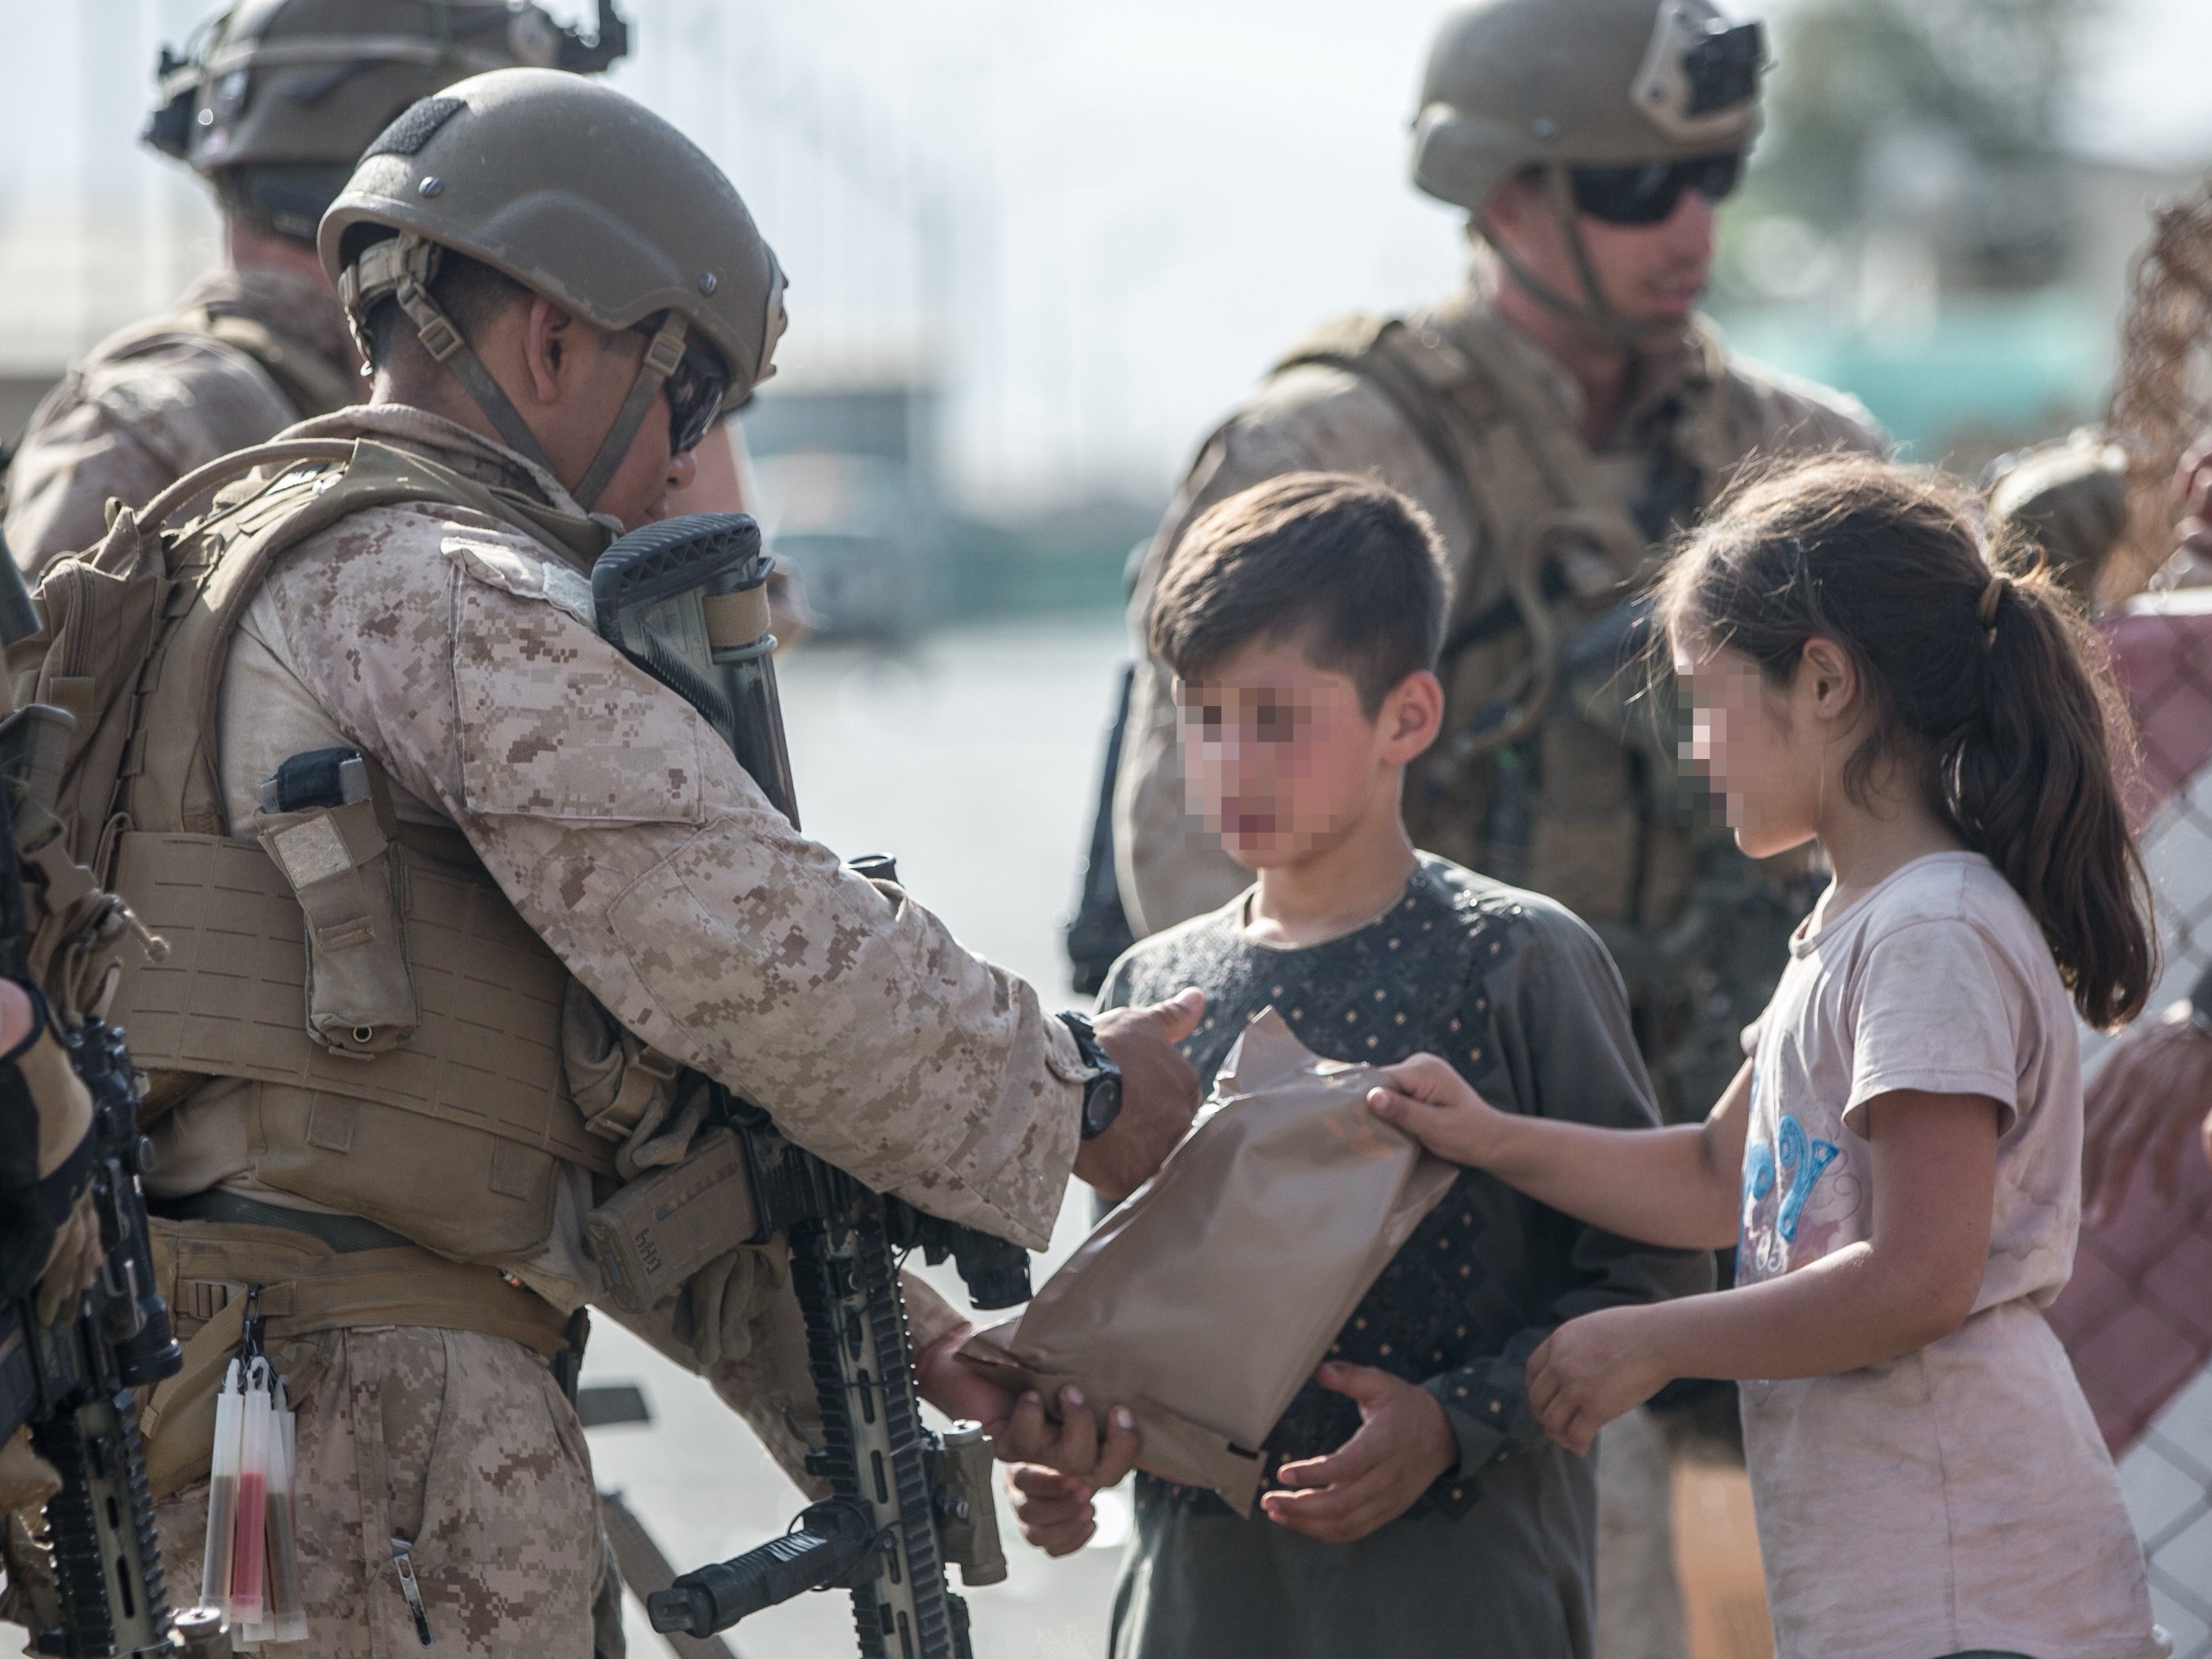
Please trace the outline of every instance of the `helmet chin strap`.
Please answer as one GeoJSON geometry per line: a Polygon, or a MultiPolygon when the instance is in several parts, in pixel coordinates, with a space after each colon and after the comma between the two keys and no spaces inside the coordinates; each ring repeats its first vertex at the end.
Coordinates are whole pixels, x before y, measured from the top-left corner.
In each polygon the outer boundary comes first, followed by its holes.
{"type": "Polygon", "coordinates": [[[1577,324],[1591,325],[1625,347],[1636,350],[1680,331],[1680,322],[1661,319],[1637,321],[1623,317],[1608,303],[1580,231],[1566,165],[1553,161],[1543,167],[1545,200],[1565,240],[1587,300],[1580,304],[1560,293],[1537,276],[1499,240],[1481,212],[1474,215],[1470,222],[1514,282],[1547,309],[1577,324]]]}
{"type": "MultiPolygon", "coordinates": [[[[560,476],[533,431],[459,330],[428,294],[440,252],[438,246],[405,232],[373,245],[341,276],[340,295],[365,360],[368,354],[358,320],[376,299],[389,292],[416,328],[418,339],[433,359],[452,371],[508,447],[557,479],[560,476]]],[[[626,453],[657,394],[680,362],[688,326],[682,317],[672,310],[653,336],[624,398],[590,465],[569,494],[587,511],[591,511],[626,453]]]]}
{"type": "Polygon", "coordinates": [[[683,317],[672,310],[667,313],[647,348],[623,404],[618,410],[599,449],[572,494],[588,510],[594,505],[623,459],[659,391],[681,362],[688,326],[683,317]]]}

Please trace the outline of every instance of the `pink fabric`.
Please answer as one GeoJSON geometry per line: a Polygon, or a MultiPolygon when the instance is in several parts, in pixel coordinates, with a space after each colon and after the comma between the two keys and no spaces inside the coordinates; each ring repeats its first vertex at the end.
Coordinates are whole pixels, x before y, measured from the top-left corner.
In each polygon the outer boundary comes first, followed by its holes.
{"type": "MultiPolygon", "coordinates": [[[[2067,1348],[2106,1443],[2116,1459],[2134,1443],[2179,1389],[2212,1358],[2212,1170],[2202,1158],[2185,1154],[2176,1201],[2162,1206],[2144,1169],[2112,1221],[2082,1227],[2072,1279],[2048,1310],[2047,1319],[2067,1348]]],[[[2137,726],[2140,750],[2130,786],[2130,807],[2139,825],[2171,836],[2186,826],[2151,822],[2212,760],[2212,590],[2186,589],[2144,596],[2101,625],[2111,649],[2112,667],[2137,726]]],[[[2160,919],[2169,957],[2186,953],[2191,917],[2170,912],[2160,919]]],[[[2155,841],[2145,849],[2154,865],[2160,861],[2155,841]]]]}
{"type": "Polygon", "coordinates": [[[2190,777],[2212,759],[2212,590],[2189,589],[2148,596],[2100,624],[2112,655],[2112,668],[2138,726],[2138,762],[2126,779],[2131,811],[2141,824],[2190,777]]]}
{"type": "Polygon", "coordinates": [[[2116,1459],[2135,1441],[2178,1390],[2212,1358],[2212,1168],[2202,1158],[2185,1155],[2178,1198],[2162,1206],[2152,1191],[2148,1170],[2141,1170],[2116,1218],[2103,1225],[2083,1225],[2071,1279],[2046,1315],[2067,1349],[2106,1443],[2116,1459]]]}

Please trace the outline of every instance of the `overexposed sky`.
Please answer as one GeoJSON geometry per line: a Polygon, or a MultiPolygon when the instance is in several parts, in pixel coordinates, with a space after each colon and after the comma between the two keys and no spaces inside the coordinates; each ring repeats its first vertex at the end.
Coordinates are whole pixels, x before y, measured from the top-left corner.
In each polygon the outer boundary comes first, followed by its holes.
{"type": "MultiPolygon", "coordinates": [[[[1448,287],[1464,258],[1456,216],[1405,184],[1405,129],[1428,38],[1443,9],[1432,0],[1127,0],[1115,7],[1062,6],[1042,0],[631,0],[638,51],[617,82],[684,125],[731,172],[793,275],[793,329],[781,355],[793,380],[921,369],[945,388],[948,459],[970,498],[1010,503],[1103,487],[1163,491],[1194,441],[1265,365],[1313,323],[1342,310],[1403,306],[1448,287]]],[[[210,218],[176,167],[135,145],[159,40],[179,40],[204,8],[193,0],[0,0],[16,73],[0,118],[0,371],[35,372],[163,298],[213,255],[210,218]]],[[[2212,154],[2212,0],[2112,0],[2079,126],[2084,148],[2113,156],[2191,164],[2212,154]]],[[[586,9],[586,0],[548,0],[565,17],[586,9]]]]}

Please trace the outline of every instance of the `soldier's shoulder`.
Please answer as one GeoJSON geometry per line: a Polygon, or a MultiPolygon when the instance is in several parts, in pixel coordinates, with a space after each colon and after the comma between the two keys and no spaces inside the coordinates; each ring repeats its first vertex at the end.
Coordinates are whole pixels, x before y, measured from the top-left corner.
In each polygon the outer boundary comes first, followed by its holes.
{"type": "Polygon", "coordinates": [[[1373,381],[1349,368],[1327,362],[1301,362],[1272,370],[1237,406],[1221,428],[1224,438],[1244,447],[1263,447],[1283,451],[1302,465],[1352,469],[1412,440],[1412,434],[1393,402],[1373,381]]]}
{"type": "Polygon", "coordinates": [[[1350,366],[1370,343],[1386,319],[1354,314],[1326,323],[1291,344],[1235,408],[1221,428],[1223,436],[1246,447],[1265,447],[1282,450],[1300,464],[1358,470],[1416,440],[1398,409],[1373,378],[1350,366]]]}
{"type": "MultiPolygon", "coordinates": [[[[301,538],[281,569],[293,579],[361,586],[387,596],[394,607],[451,587],[457,574],[472,588],[488,589],[528,605],[548,606],[591,628],[593,616],[588,579],[547,546],[512,526],[465,504],[425,498],[362,505],[301,538]]],[[[305,503],[313,484],[279,484],[270,498],[272,507],[305,503]]]]}
{"type": "Polygon", "coordinates": [[[1729,402],[1732,432],[1747,449],[1807,453],[1840,448],[1881,455],[1890,447],[1889,436],[1866,404],[1850,393],[1729,350],[1725,351],[1722,386],[1729,402]]]}
{"type": "Polygon", "coordinates": [[[295,417],[289,404],[259,362],[241,348],[207,332],[163,319],[125,326],[105,338],[87,353],[77,368],[77,375],[88,387],[127,386],[166,378],[190,385],[233,386],[261,392],[282,412],[280,425],[289,425],[295,417]]]}
{"type": "Polygon", "coordinates": [[[96,349],[66,376],[34,415],[26,444],[35,444],[50,430],[71,434],[88,422],[125,428],[150,451],[174,462],[181,471],[223,453],[264,440],[294,420],[292,406],[260,365],[245,353],[204,335],[168,331],[151,335],[127,331],[96,349]]]}

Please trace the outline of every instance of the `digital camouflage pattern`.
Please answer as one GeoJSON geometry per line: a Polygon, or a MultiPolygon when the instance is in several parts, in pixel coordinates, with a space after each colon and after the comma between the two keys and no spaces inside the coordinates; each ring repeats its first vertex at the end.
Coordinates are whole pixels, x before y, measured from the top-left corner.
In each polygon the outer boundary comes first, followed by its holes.
{"type": "Polygon", "coordinates": [[[196,283],[168,317],[130,325],[94,348],[40,402],[9,470],[5,532],[19,563],[33,574],[63,553],[90,549],[103,535],[109,498],[139,507],[188,471],[228,453],[264,441],[285,427],[334,404],[329,392],[363,390],[337,301],[324,285],[285,270],[225,267],[196,283]],[[289,386],[244,345],[208,331],[207,318],[236,318],[268,332],[296,368],[289,386]],[[327,395],[305,396],[310,382],[327,395]]]}
{"type": "MultiPolygon", "coordinates": [[[[933,1213],[1043,1249],[1076,1152],[1081,1061],[1070,1036],[1023,980],[965,951],[942,922],[898,890],[871,884],[789,826],[687,703],[633,666],[592,628],[587,578],[561,555],[501,523],[465,509],[406,504],[356,514],[287,554],[250,608],[227,676],[220,724],[224,786],[234,825],[247,820],[259,781],[290,752],[344,743],[374,753],[391,776],[400,817],[457,825],[526,921],[620,1024],[660,1051],[771,1109],[788,1137],[868,1184],[933,1213]]],[[[343,411],[295,428],[293,436],[378,435],[571,507],[557,485],[507,450],[432,415],[386,406],[343,411]]]]}
{"type": "MultiPolygon", "coordinates": [[[[591,1659],[593,1601],[604,1565],[595,1491],[584,1433],[545,1364],[518,1343],[475,1333],[409,1328],[329,1332],[329,1361],[295,1405],[298,1462],[295,1485],[303,1597],[317,1659],[398,1659],[423,1651],[393,1564],[392,1537],[407,1537],[435,1650],[441,1654],[591,1659]]],[[[157,1507],[167,1581],[188,1599],[199,1581],[208,1500],[204,1481],[185,1488],[157,1507]]]]}

